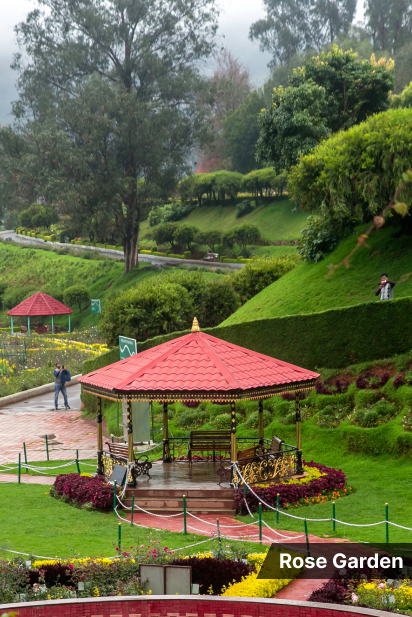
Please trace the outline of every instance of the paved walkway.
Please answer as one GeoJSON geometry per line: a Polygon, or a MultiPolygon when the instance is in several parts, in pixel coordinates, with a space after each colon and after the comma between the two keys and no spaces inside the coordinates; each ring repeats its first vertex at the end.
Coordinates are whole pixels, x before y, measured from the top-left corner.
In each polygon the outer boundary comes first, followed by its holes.
{"type": "MultiPolygon", "coordinates": [[[[50,460],[59,460],[75,458],[75,451],[79,450],[79,458],[90,458],[95,456],[97,435],[96,424],[93,419],[82,418],[80,410],[80,383],[67,388],[69,403],[72,410],[54,410],[54,393],[46,393],[8,406],[0,409],[0,463],[10,462],[17,462],[19,451],[23,456],[23,441],[26,445],[28,461],[46,461],[46,449],[45,434],[48,438],[50,460]]],[[[59,400],[59,406],[63,406],[63,401],[59,400]]]]}
{"type": "MultiPolygon", "coordinates": [[[[208,262],[201,260],[185,260],[168,257],[163,257],[147,254],[139,254],[139,261],[150,263],[157,266],[173,265],[178,266],[184,265],[193,266],[212,267],[210,268],[222,267],[234,270],[239,270],[243,268],[245,264],[231,263],[208,262]]],[[[115,259],[124,259],[124,251],[120,251],[98,247],[94,247],[79,245],[72,245],[56,242],[52,244],[57,248],[68,248],[69,246],[76,249],[97,251],[107,255],[115,259]]],[[[0,233],[3,238],[12,240],[20,243],[38,245],[44,243],[44,239],[17,235],[14,231],[4,231],[0,233]]]]}

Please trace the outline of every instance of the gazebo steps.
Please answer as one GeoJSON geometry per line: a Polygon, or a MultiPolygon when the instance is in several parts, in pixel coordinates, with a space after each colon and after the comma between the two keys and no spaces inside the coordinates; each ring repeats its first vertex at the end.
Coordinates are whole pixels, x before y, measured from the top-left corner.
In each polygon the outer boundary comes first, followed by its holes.
{"type": "MultiPolygon", "coordinates": [[[[153,490],[147,491],[135,490],[129,488],[123,501],[126,506],[131,507],[132,503],[132,496],[135,496],[135,511],[138,512],[139,508],[156,513],[166,513],[171,514],[183,511],[183,498],[182,491],[169,491],[161,490],[157,491],[153,490]]],[[[223,491],[207,491],[187,491],[186,498],[186,506],[187,510],[193,513],[199,513],[234,514],[236,510],[233,491],[228,491],[229,495],[222,495],[223,491]],[[188,494],[192,492],[201,493],[195,496],[188,494]],[[211,495],[208,493],[221,493],[211,495]]]]}

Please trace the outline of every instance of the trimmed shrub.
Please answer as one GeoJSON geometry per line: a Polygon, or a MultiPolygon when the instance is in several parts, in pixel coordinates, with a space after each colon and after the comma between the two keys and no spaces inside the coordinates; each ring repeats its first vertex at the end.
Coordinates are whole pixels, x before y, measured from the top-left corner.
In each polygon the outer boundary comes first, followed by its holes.
{"type": "Polygon", "coordinates": [[[79,507],[85,504],[91,504],[96,510],[105,511],[111,510],[113,506],[114,486],[106,483],[104,478],[98,476],[93,478],[77,475],[79,474],[61,474],[56,479],[53,486],[54,492],[51,492],[52,496],[66,497],[68,502],[79,507]]]}
{"type": "Polygon", "coordinates": [[[243,578],[254,571],[254,567],[245,563],[240,560],[194,557],[191,556],[184,559],[174,559],[171,563],[172,565],[191,566],[192,570],[192,582],[199,585],[199,593],[203,595],[210,593],[214,595],[220,595],[224,588],[234,582],[240,582],[243,578]]]}
{"type": "MultiPolygon", "coordinates": [[[[254,411],[248,418],[245,424],[245,426],[249,429],[254,429],[258,428],[259,424],[259,413],[258,411],[254,411]]],[[[272,419],[272,417],[269,411],[264,410],[263,413],[263,426],[266,427],[271,423],[272,419]]]]}
{"type": "Polygon", "coordinates": [[[153,254],[157,252],[158,247],[156,245],[151,248],[151,253],[153,254]]]}
{"type": "Polygon", "coordinates": [[[191,259],[191,252],[189,251],[185,251],[183,254],[183,258],[186,259],[191,259]]]}

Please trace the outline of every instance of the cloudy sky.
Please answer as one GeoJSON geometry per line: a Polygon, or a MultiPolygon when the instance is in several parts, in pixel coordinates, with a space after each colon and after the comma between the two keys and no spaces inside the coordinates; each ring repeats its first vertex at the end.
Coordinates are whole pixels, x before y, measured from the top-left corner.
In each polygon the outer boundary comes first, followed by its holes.
{"type": "MultiPolygon", "coordinates": [[[[268,73],[267,64],[270,58],[268,53],[260,53],[258,45],[249,41],[248,36],[249,26],[255,21],[264,16],[261,0],[220,0],[221,10],[219,36],[218,43],[227,47],[251,71],[253,82],[256,86],[262,85],[268,73]]],[[[36,6],[34,0],[3,0],[2,12],[0,24],[0,124],[5,125],[11,123],[11,102],[17,98],[15,87],[16,73],[9,68],[14,54],[18,49],[14,29],[16,24],[24,20],[28,12],[36,6]]],[[[361,16],[362,0],[358,0],[358,20],[361,16]]]]}

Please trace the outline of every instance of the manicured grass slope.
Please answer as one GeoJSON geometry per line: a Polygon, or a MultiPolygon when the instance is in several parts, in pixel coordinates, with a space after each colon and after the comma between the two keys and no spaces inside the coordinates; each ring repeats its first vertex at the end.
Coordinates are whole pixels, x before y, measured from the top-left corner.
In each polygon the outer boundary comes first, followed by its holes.
{"type": "MultiPolygon", "coordinates": [[[[205,205],[196,209],[178,223],[195,225],[202,231],[219,230],[224,232],[240,224],[247,223],[254,223],[259,227],[265,239],[272,241],[295,240],[300,236],[300,232],[306,225],[308,214],[299,209],[290,200],[283,200],[260,206],[251,213],[238,219],[236,217],[237,205],[211,206],[205,205]]],[[[141,225],[141,232],[143,239],[149,230],[148,221],[144,221],[141,225]]]]}
{"type": "MultiPolygon", "coordinates": [[[[85,285],[89,288],[92,298],[100,298],[103,306],[108,297],[117,292],[122,291],[141,282],[147,278],[159,275],[159,269],[143,262],[124,276],[124,264],[110,260],[90,260],[68,255],[59,255],[52,251],[30,248],[26,248],[0,243],[0,283],[6,283],[10,286],[17,287],[34,287],[34,291],[45,290],[51,295],[53,290],[63,292],[67,287],[77,284],[85,285]]],[[[72,320],[72,326],[79,327],[93,325],[93,316],[88,308],[81,313],[77,307],[70,307],[74,309],[72,320]]],[[[67,317],[55,318],[55,322],[67,328],[67,317]]],[[[224,276],[212,272],[204,274],[209,278],[219,278],[224,276]]],[[[2,310],[0,314],[0,321],[7,321],[6,310],[2,310]]]]}
{"type": "Polygon", "coordinates": [[[353,258],[349,270],[343,266],[329,278],[325,278],[328,272],[328,265],[340,262],[356,244],[357,238],[366,228],[360,226],[352,236],[343,242],[324,260],[317,263],[302,263],[283,277],[265,289],[230,316],[222,325],[230,325],[243,322],[301,314],[308,314],[325,310],[351,306],[364,302],[375,301],[374,293],[379,283],[381,272],[387,272],[390,279],[395,281],[394,297],[399,298],[412,295],[412,243],[410,237],[399,237],[397,228],[392,227],[384,228],[374,233],[367,242],[369,248],[360,248],[353,258]]]}

